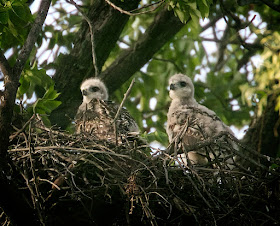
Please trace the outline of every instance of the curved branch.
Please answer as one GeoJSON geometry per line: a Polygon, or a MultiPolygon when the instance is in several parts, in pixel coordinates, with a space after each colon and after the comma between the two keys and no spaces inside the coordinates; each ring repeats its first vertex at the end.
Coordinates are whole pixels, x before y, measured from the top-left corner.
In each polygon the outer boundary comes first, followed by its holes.
{"type": "Polygon", "coordinates": [[[37,39],[47,15],[50,6],[51,0],[42,0],[37,16],[33,25],[32,26],[27,38],[22,48],[15,65],[13,71],[15,72],[13,73],[18,79],[24,66],[34,46],[35,42],[37,39]]]}
{"type": "Polygon", "coordinates": [[[159,1],[155,3],[150,4],[142,7],[138,9],[136,9],[129,11],[124,10],[121,8],[115,5],[115,4],[108,0],[105,0],[107,4],[108,4],[115,9],[122,13],[130,16],[134,16],[142,14],[149,13],[154,11],[161,6],[164,2],[163,0],[159,1]],[[142,10],[140,9],[146,8],[154,5],[158,5],[153,8],[149,10],[143,12],[133,13],[135,11],[142,10]]]}
{"type": "Polygon", "coordinates": [[[275,111],[275,107],[277,102],[278,93],[275,92],[267,97],[267,106],[263,112],[261,117],[255,119],[242,140],[242,142],[248,146],[250,146],[254,149],[258,151],[259,153],[273,157],[276,157],[277,153],[277,149],[278,151],[280,146],[280,141],[279,137],[275,134],[275,127],[279,135],[280,131],[280,127],[276,128],[279,118],[279,112],[275,111]]]}
{"type": "Polygon", "coordinates": [[[28,204],[21,191],[19,191],[13,180],[8,178],[14,178],[17,171],[13,169],[13,165],[7,154],[11,124],[17,89],[18,88],[20,75],[28,58],[38,36],[46,17],[51,1],[52,0],[42,0],[38,14],[19,55],[17,60],[13,68],[11,68],[2,52],[0,53],[1,69],[4,75],[5,89],[1,98],[0,115],[0,182],[1,186],[0,201],[0,205],[8,216],[14,225],[38,225],[39,223],[33,209],[28,204]]]}
{"type": "Polygon", "coordinates": [[[113,92],[124,83],[136,72],[150,60],[156,52],[174,36],[185,24],[181,23],[179,19],[174,15],[173,11],[169,11],[165,8],[156,16],[153,23],[149,27],[144,34],[131,48],[124,50],[116,60],[104,71],[100,75],[106,84],[111,94],[113,92]]]}
{"type": "Polygon", "coordinates": [[[11,74],[12,73],[12,69],[5,56],[4,57],[4,53],[0,50],[0,68],[4,76],[7,75],[11,74]]]}
{"type": "MultiPolygon", "coordinates": [[[[184,26],[177,17],[175,17],[173,12],[164,9],[156,15],[154,21],[146,31],[144,35],[128,50],[124,50],[116,60],[103,72],[99,76],[106,84],[111,93],[121,86],[124,83],[137,71],[152,58],[153,55],[167,42],[184,26]]],[[[91,54],[88,50],[91,44],[86,37],[88,36],[88,26],[83,26],[80,32],[74,48],[70,54],[60,57],[56,73],[54,77],[56,90],[61,93],[59,100],[63,102],[59,107],[52,112],[50,117],[52,124],[55,124],[62,128],[66,128],[74,117],[77,109],[82,100],[78,84],[85,78],[91,77],[94,73],[92,62],[91,54]]],[[[118,40],[122,30],[128,20],[128,16],[121,13],[102,1],[97,1],[90,10],[88,16],[94,23],[96,50],[96,55],[98,60],[97,65],[100,70],[118,40]]],[[[139,1],[132,1],[129,8],[136,8],[139,1]]]]}
{"type": "MultiPolygon", "coordinates": [[[[74,46],[69,55],[65,55],[58,57],[56,71],[56,73],[53,77],[55,84],[55,89],[62,94],[60,94],[59,99],[62,103],[58,108],[53,111],[50,117],[52,124],[55,124],[63,128],[66,128],[76,113],[78,107],[81,102],[81,95],[79,86],[84,79],[94,75],[94,67],[92,64],[92,55],[90,49],[91,49],[90,34],[88,23],[84,22],[81,27],[81,28],[77,34],[77,38],[75,41],[74,46]]],[[[97,61],[97,66],[100,71],[104,63],[107,59],[110,53],[115,46],[123,29],[129,18],[127,15],[121,13],[110,6],[104,0],[95,1],[91,6],[87,15],[87,16],[93,24],[95,46],[95,50],[97,61]]],[[[123,3],[119,0],[117,2],[127,10],[136,9],[140,1],[140,0],[129,1],[129,3],[123,3]]]]}
{"type": "Polygon", "coordinates": [[[270,1],[272,0],[261,0],[261,1],[272,9],[278,12],[280,12],[280,5],[275,4],[270,1]]]}
{"type": "Polygon", "coordinates": [[[93,64],[95,72],[95,76],[93,77],[98,77],[99,73],[99,70],[97,66],[97,60],[96,56],[95,49],[94,33],[93,23],[92,22],[80,8],[73,0],[66,0],[66,1],[75,6],[77,10],[81,13],[82,17],[85,19],[88,24],[90,33],[91,41],[92,56],[93,64]]]}
{"type": "Polygon", "coordinates": [[[0,132],[1,136],[0,143],[0,155],[5,158],[8,145],[9,141],[9,134],[10,124],[12,119],[13,109],[15,101],[17,89],[19,85],[19,81],[20,75],[26,62],[37,39],[40,31],[45,20],[51,1],[52,0],[42,0],[38,14],[32,27],[24,44],[13,68],[10,67],[3,53],[0,53],[1,69],[4,75],[5,89],[1,100],[0,113],[0,132]]]}

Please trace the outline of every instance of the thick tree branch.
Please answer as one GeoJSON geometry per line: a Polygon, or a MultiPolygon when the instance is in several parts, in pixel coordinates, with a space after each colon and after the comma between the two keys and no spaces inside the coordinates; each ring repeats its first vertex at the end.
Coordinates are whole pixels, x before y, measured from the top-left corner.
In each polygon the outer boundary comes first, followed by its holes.
{"type": "Polygon", "coordinates": [[[273,157],[277,157],[275,155],[280,147],[280,138],[276,135],[280,133],[280,127],[276,127],[279,119],[279,112],[276,112],[275,109],[277,102],[278,93],[274,93],[267,97],[267,105],[261,117],[257,118],[252,124],[248,130],[242,141],[248,146],[258,151],[259,153],[273,157]],[[277,133],[274,133],[276,129],[277,133]]]}
{"type": "Polygon", "coordinates": [[[110,92],[113,92],[124,83],[136,72],[151,59],[156,52],[168,41],[184,26],[177,17],[175,17],[173,12],[166,9],[164,9],[155,17],[154,21],[146,31],[144,34],[130,49],[124,50],[120,56],[103,72],[101,73],[100,77],[104,80],[107,85],[110,92]]]}
{"type": "MultiPolygon", "coordinates": [[[[90,33],[88,23],[84,22],[82,25],[80,30],[77,34],[77,39],[75,40],[74,47],[70,54],[61,56],[58,58],[56,72],[54,76],[55,85],[56,90],[61,93],[59,98],[62,102],[58,109],[53,111],[50,118],[53,124],[57,124],[63,128],[67,126],[76,113],[76,110],[81,102],[81,95],[79,85],[86,78],[94,76],[94,68],[92,62],[92,53],[88,50],[91,49],[90,33]]],[[[103,0],[96,0],[91,6],[87,15],[93,26],[95,46],[95,52],[97,60],[97,69],[100,71],[104,63],[107,59],[110,53],[115,46],[123,29],[129,18],[129,16],[123,14],[113,8],[103,0]]],[[[124,3],[120,0],[115,1],[115,3],[125,10],[137,9],[140,0],[135,0],[124,3]]]]}
{"type": "Polygon", "coordinates": [[[272,9],[278,12],[280,12],[280,5],[275,4],[272,2],[270,1],[272,0],[261,0],[261,1],[272,9]]]}
{"type": "Polygon", "coordinates": [[[272,9],[278,12],[280,12],[280,5],[278,4],[273,3],[272,0],[237,0],[237,3],[241,6],[243,6],[253,4],[258,4],[262,3],[266,5],[272,9]]]}
{"type": "Polygon", "coordinates": [[[5,56],[4,57],[4,53],[0,50],[0,68],[3,74],[4,75],[8,75],[12,73],[12,69],[9,64],[5,56]]]}
{"type": "Polygon", "coordinates": [[[13,110],[17,89],[19,85],[19,81],[20,75],[27,60],[38,36],[42,26],[47,14],[51,1],[52,0],[43,0],[40,7],[39,11],[34,23],[31,28],[26,41],[23,47],[13,68],[10,67],[2,52],[0,55],[2,73],[4,74],[4,79],[5,89],[3,94],[3,98],[1,99],[0,114],[0,134],[2,135],[0,141],[0,156],[5,158],[9,140],[8,138],[9,136],[9,130],[12,117],[13,110]]]}
{"type": "Polygon", "coordinates": [[[1,98],[0,115],[0,185],[0,204],[13,223],[13,225],[38,225],[37,219],[32,208],[27,203],[22,195],[22,191],[19,191],[12,179],[15,175],[12,163],[7,155],[7,152],[9,144],[9,139],[11,124],[17,89],[19,85],[19,78],[25,64],[36,41],[45,19],[51,2],[51,0],[42,0],[39,11],[34,23],[31,28],[26,41],[13,68],[10,67],[2,52],[1,54],[0,52],[1,70],[4,75],[4,79],[5,89],[1,98]]]}
{"type": "Polygon", "coordinates": [[[92,57],[94,69],[95,71],[95,77],[98,77],[99,73],[99,70],[97,66],[97,60],[95,50],[94,32],[93,24],[92,22],[85,14],[77,4],[72,0],[66,0],[66,1],[75,6],[77,10],[81,13],[82,17],[87,21],[89,28],[91,40],[92,57]]]}
{"type": "Polygon", "coordinates": [[[30,53],[32,50],[40,32],[42,28],[42,26],[45,20],[50,6],[51,0],[42,0],[37,16],[33,25],[32,26],[27,38],[22,48],[15,65],[13,71],[14,69],[14,75],[18,77],[18,79],[20,75],[28,58],[29,58],[30,53]]]}
{"type": "Polygon", "coordinates": [[[1,100],[0,113],[0,132],[1,136],[0,143],[0,156],[5,158],[9,140],[9,130],[12,117],[13,110],[17,89],[18,88],[20,75],[25,64],[36,41],[42,26],[47,14],[51,1],[52,0],[42,0],[40,8],[37,16],[34,23],[31,28],[26,41],[23,47],[13,68],[11,68],[8,62],[2,52],[0,52],[1,70],[4,75],[4,79],[5,89],[1,100]]]}
{"type": "MultiPolygon", "coordinates": [[[[144,35],[137,41],[133,47],[123,52],[108,69],[99,75],[105,82],[111,93],[119,87],[125,82],[146,63],[150,60],[155,53],[184,26],[177,17],[175,17],[173,12],[164,9],[155,17],[154,21],[146,31],[144,35]]],[[[59,108],[53,111],[51,115],[51,119],[52,123],[58,125],[64,129],[74,117],[76,110],[81,102],[80,88],[76,85],[81,83],[83,79],[94,75],[94,71],[91,60],[90,43],[88,36],[89,32],[87,24],[84,24],[81,29],[80,36],[77,40],[74,48],[70,55],[63,56],[59,63],[56,74],[54,77],[56,88],[61,94],[59,98],[62,102],[59,108]]],[[[96,50],[96,55],[98,60],[97,65],[100,70],[116,43],[122,30],[128,19],[128,16],[121,13],[110,6],[103,1],[96,1],[90,10],[88,16],[94,23],[96,50]]],[[[137,8],[138,3],[134,2],[134,8],[137,8]]],[[[129,10],[122,5],[121,9],[129,10]]],[[[128,7],[127,2],[124,6],[128,7]]]]}

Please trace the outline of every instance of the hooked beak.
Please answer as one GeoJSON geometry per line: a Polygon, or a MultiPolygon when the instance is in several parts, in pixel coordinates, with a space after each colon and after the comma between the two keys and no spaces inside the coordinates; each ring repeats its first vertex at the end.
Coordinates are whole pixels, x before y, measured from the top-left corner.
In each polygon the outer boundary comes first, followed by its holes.
{"type": "Polygon", "coordinates": [[[86,90],[83,90],[82,93],[83,96],[87,96],[88,94],[86,90]]]}
{"type": "Polygon", "coordinates": [[[175,90],[175,84],[171,84],[170,86],[170,90],[175,90]]]}

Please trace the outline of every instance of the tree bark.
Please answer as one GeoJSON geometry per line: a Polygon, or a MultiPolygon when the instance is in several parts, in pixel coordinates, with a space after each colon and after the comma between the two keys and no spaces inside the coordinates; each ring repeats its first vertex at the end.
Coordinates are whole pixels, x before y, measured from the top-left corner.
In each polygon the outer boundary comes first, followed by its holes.
{"type": "MultiPolygon", "coordinates": [[[[124,50],[120,55],[100,76],[106,84],[111,94],[114,91],[130,78],[136,72],[151,59],[152,56],[184,26],[177,17],[175,17],[173,12],[165,9],[157,14],[153,22],[142,37],[136,42],[134,46],[127,50],[124,50]]],[[[80,104],[82,99],[78,84],[85,78],[93,76],[94,72],[92,63],[91,46],[87,25],[85,23],[81,29],[80,36],[76,42],[75,47],[69,55],[64,55],[58,62],[59,66],[54,77],[56,85],[56,90],[61,93],[59,100],[63,102],[60,107],[52,112],[51,117],[52,123],[57,125],[62,128],[66,127],[74,117],[77,109],[80,104]]],[[[101,69],[118,39],[120,34],[128,19],[128,16],[122,14],[109,6],[99,2],[97,6],[93,5],[88,17],[95,22],[94,26],[97,63],[98,68],[101,69]]]]}
{"type": "Polygon", "coordinates": [[[2,208],[9,217],[14,225],[38,225],[37,217],[34,213],[33,208],[29,206],[13,180],[17,172],[13,172],[15,169],[7,153],[9,145],[9,137],[11,130],[11,124],[15,102],[17,89],[18,89],[20,76],[26,62],[32,50],[40,32],[48,12],[51,0],[42,0],[37,16],[31,28],[27,38],[13,67],[10,66],[3,53],[0,51],[0,65],[4,78],[5,89],[1,97],[0,114],[0,204],[2,208]]]}
{"type": "Polygon", "coordinates": [[[259,153],[273,157],[275,157],[280,150],[280,141],[279,137],[280,133],[280,123],[279,112],[275,111],[275,107],[277,102],[277,96],[275,92],[274,94],[268,96],[267,105],[261,116],[255,120],[249,128],[242,141],[248,146],[259,152],[259,153]]]}
{"type": "Polygon", "coordinates": [[[135,44],[135,45],[128,49],[123,51],[120,55],[105,71],[101,73],[101,77],[107,85],[110,93],[114,92],[114,91],[124,83],[136,72],[150,60],[154,54],[176,34],[184,25],[179,19],[175,16],[173,11],[169,11],[165,8],[156,16],[153,22],[149,27],[144,34],[135,44]]]}
{"type": "MultiPolygon", "coordinates": [[[[92,56],[90,34],[88,24],[84,21],[79,32],[77,32],[77,38],[74,44],[74,47],[69,55],[62,55],[58,57],[56,72],[53,78],[55,82],[55,89],[62,94],[58,99],[63,102],[57,109],[53,111],[50,117],[52,123],[64,128],[68,125],[73,118],[79,105],[81,102],[81,95],[79,86],[84,79],[90,77],[94,76],[94,68],[92,62],[92,56]]],[[[129,18],[129,16],[121,13],[107,4],[104,0],[95,1],[89,10],[87,17],[92,21],[94,33],[95,50],[97,61],[97,68],[100,70],[118,40],[121,33],[129,18]]],[[[137,8],[138,4],[141,0],[134,0],[127,3],[122,3],[122,1],[118,0],[116,4],[125,10],[131,10],[137,8]]]]}

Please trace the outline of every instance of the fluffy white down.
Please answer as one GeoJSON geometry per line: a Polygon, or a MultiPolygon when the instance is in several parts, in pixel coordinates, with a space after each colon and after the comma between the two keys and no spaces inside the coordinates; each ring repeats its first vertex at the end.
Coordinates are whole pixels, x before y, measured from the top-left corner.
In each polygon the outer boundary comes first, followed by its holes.
{"type": "Polygon", "coordinates": [[[92,86],[98,87],[100,90],[97,92],[92,92],[87,96],[83,96],[83,102],[88,103],[93,99],[107,100],[108,98],[108,93],[107,89],[105,85],[100,79],[96,78],[92,78],[85,80],[81,85],[80,89],[82,90],[80,91],[87,90],[92,86]]]}
{"type": "Polygon", "coordinates": [[[88,95],[83,95],[83,101],[79,108],[79,111],[85,111],[88,103],[93,99],[107,100],[108,98],[108,91],[105,85],[100,79],[96,78],[89,78],[82,83],[80,88],[81,92],[86,91],[88,92],[88,95]],[[100,89],[96,92],[92,92],[88,89],[90,89],[90,87],[97,87],[100,89]]]}
{"type": "MultiPolygon", "coordinates": [[[[76,117],[82,113],[88,114],[88,118],[93,117],[84,123],[89,128],[94,126],[100,130],[99,133],[102,134],[104,130],[108,134],[114,131],[113,125],[111,122],[114,118],[113,118],[117,112],[119,106],[116,104],[108,100],[108,92],[106,87],[104,83],[100,79],[96,78],[91,78],[86,80],[82,83],[80,88],[83,95],[83,101],[79,108],[77,112],[76,117]],[[104,122],[110,122],[105,125],[104,122]],[[95,119],[90,122],[93,118],[95,119]]],[[[137,124],[126,109],[122,109],[118,121],[117,119],[119,130],[123,131],[123,133],[130,133],[134,132],[139,133],[139,129],[137,124]]]]}
{"type": "MultiPolygon", "coordinates": [[[[169,95],[172,100],[169,109],[167,117],[167,132],[170,142],[171,142],[175,132],[181,128],[180,124],[184,119],[176,117],[176,112],[189,112],[188,107],[196,108],[212,116],[216,116],[215,112],[200,104],[195,100],[194,95],[194,88],[193,84],[191,80],[188,76],[181,74],[174,74],[169,80],[169,85],[173,84],[175,86],[175,90],[169,90],[169,95]],[[179,87],[179,82],[186,82],[187,86],[185,87],[179,87]],[[175,125],[174,129],[170,130],[170,125],[175,125]]],[[[229,127],[225,125],[222,121],[218,120],[213,120],[212,117],[207,116],[197,113],[197,117],[202,124],[203,122],[205,132],[209,137],[214,136],[218,134],[223,131],[226,131],[233,134],[229,127]]]]}
{"type": "MultiPolygon", "coordinates": [[[[220,134],[222,132],[227,132],[233,134],[229,127],[222,122],[216,115],[215,112],[200,104],[195,100],[194,95],[194,86],[191,80],[188,76],[181,74],[174,74],[169,80],[169,84],[170,88],[169,95],[172,100],[169,109],[167,116],[167,126],[166,130],[169,138],[170,143],[174,141],[174,137],[182,130],[186,121],[190,120],[192,125],[195,127],[188,127],[183,138],[184,145],[194,144],[202,140],[213,137],[220,134]]],[[[195,164],[203,165],[207,163],[207,158],[201,157],[201,153],[194,151],[188,153],[188,158],[195,164]]]]}

